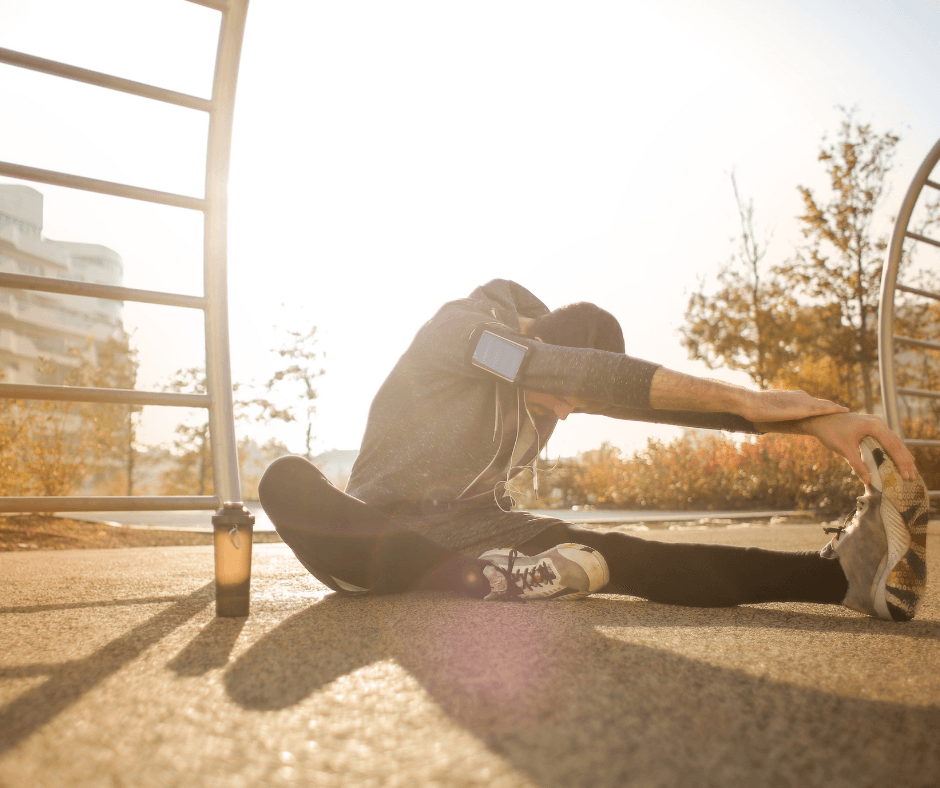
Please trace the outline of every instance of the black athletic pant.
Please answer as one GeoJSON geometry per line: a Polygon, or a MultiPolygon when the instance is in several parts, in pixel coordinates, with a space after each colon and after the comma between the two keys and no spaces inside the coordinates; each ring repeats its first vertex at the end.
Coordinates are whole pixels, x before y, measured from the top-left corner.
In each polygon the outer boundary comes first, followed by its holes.
{"type": "MultiPolygon", "coordinates": [[[[334,488],[312,464],[300,457],[284,457],[274,462],[266,471],[258,488],[262,505],[278,532],[307,570],[336,591],[343,589],[337,580],[381,594],[420,589],[448,590],[482,599],[491,589],[481,570],[488,564],[444,547],[404,527],[402,523],[334,488]]],[[[658,602],[692,606],[720,606],[777,601],[840,603],[847,593],[847,580],[837,560],[822,558],[815,552],[783,552],[723,545],[663,543],[619,533],[592,530],[549,518],[549,527],[515,548],[531,556],[568,541],[593,547],[605,557],[610,573],[610,582],[603,591],[633,595],[658,602]]]]}

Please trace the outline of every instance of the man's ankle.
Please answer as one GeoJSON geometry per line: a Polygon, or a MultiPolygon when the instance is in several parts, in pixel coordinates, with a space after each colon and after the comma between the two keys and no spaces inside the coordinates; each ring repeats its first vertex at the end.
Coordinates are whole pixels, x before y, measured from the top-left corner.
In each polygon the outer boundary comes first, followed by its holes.
{"type": "Polygon", "coordinates": [[[452,592],[464,596],[481,600],[491,592],[491,584],[484,574],[484,568],[488,566],[487,562],[469,558],[461,558],[436,567],[424,576],[415,586],[415,590],[452,592]]]}

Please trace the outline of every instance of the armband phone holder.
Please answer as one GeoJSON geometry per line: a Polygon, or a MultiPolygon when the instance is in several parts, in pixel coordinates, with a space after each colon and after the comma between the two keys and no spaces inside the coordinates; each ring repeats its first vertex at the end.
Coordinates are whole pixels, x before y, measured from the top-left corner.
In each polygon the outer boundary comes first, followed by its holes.
{"type": "Polygon", "coordinates": [[[488,331],[484,330],[481,334],[471,358],[471,363],[475,366],[485,370],[508,382],[515,383],[519,375],[528,347],[488,331]]]}

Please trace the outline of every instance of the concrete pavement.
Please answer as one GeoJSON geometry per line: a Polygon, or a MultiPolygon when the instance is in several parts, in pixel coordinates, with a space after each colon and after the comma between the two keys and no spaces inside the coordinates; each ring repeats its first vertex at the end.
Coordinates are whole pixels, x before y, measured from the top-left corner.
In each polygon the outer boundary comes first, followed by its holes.
{"type": "MultiPolygon", "coordinates": [[[[255,546],[252,615],[247,619],[214,619],[211,547],[188,547],[0,554],[0,787],[111,786],[542,786],[936,786],[940,780],[940,582],[931,587],[919,619],[903,626],[874,620],[837,607],[782,603],[717,610],[676,608],[618,596],[597,596],[580,603],[489,604],[432,594],[338,600],[310,578],[281,543],[255,546]]],[[[648,532],[647,537],[678,541],[719,541],[786,549],[818,549],[825,540],[818,526],[775,527],[648,532]]],[[[940,530],[932,523],[927,560],[934,579],[940,578],[940,530]]]]}

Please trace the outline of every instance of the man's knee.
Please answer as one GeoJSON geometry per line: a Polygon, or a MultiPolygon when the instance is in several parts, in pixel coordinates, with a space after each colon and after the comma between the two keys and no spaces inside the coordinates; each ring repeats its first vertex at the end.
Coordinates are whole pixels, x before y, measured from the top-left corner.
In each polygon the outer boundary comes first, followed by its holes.
{"type": "Polygon", "coordinates": [[[259,483],[259,499],[267,512],[268,503],[275,504],[299,490],[309,487],[310,483],[323,482],[330,484],[321,471],[305,458],[300,456],[291,455],[278,458],[267,467],[259,483]]]}

